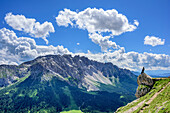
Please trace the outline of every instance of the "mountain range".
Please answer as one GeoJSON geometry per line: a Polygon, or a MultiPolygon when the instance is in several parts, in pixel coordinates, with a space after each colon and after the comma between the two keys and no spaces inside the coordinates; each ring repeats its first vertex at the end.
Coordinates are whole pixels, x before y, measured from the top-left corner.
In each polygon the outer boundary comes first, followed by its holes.
{"type": "Polygon", "coordinates": [[[41,56],[31,61],[25,62],[19,65],[0,65],[0,108],[2,112],[57,112],[73,110],[80,110],[83,112],[104,112],[113,112],[119,107],[125,105],[136,98],[134,95],[137,87],[137,76],[133,74],[130,70],[122,69],[111,63],[103,63],[91,60],[83,56],[76,56],[72,57],[71,55],[49,55],[45,56],[41,56]]]}

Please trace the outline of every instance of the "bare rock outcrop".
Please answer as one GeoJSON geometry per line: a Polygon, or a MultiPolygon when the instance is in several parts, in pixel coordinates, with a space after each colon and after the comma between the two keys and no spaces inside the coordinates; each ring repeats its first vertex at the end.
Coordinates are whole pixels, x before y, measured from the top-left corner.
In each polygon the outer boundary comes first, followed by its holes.
{"type": "Polygon", "coordinates": [[[151,79],[153,78],[148,75],[144,73],[142,73],[138,76],[137,81],[138,85],[139,85],[136,91],[135,97],[136,96],[138,98],[142,97],[143,96],[148,93],[151,89],[154,83],[155,82],[151,79]]]}
{"type": "Polygon", "coordinates": [[[138,87],[135,95],[138,99],[139,98],[143,96],[148,93],[151,89],[152,88],[145,85],[141,85],[139,86],[138,87]]]}
{"type": "Polygon", "coordinates": [[[152,86],[154,83],[152,79],[153,78],[148,75],[144,73],[143,73],[139,75],[137,79],[138,86],[139,85],[143,85],[152,86]]]}

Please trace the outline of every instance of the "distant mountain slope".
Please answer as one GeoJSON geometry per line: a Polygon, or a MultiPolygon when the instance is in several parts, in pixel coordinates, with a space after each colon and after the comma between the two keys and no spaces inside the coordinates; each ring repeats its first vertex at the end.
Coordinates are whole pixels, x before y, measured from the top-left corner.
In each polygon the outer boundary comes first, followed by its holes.
{"type": "Polygon", "coordinates": [[[77,56],[73,57],[69,55],[50,55],[46,56],[39,57],[34,60],[24,63],[18,66],[12,65],[0,65],[0,84],[1,88],[0,93],[0,109],[4,112],[26,112],[28,111],[33,112],[37,111],[42,112],[57,112],[76,109],[80,109],[84,112],[113,112],[119,107],[135,99],[134,95],[137,85],[136,80],[136,76],[128,70],[119,68],[111,63],[102,63],[90,60],[88,58],[84,57],[77,56]]]}
{"type": "Polygon", "coordinates": [[[116,112],[117,113],[150,113],[148,112],[155,113],[169,113],[170,111],[170,78],[165,78],[161,79],[155,79],[156,82],[154,84],[150,92],[148,92],[145,96],[141,97],[136,100],[133,101],[125,106],[119,108],[116,112]]]}
{"type": "Polygon", "coordinates": [[[165,77],[169,77],[170,75],[170,73],[164,73],[162,74],[158,74],[150,75],[151,77],[156,78],[165,77]]]}
{"type": "MultiPolygon", "coordinates": [[[[16,82],[20,78],[24,77],[30,74],[35,77],[39,79],[40,79],[41,83],[43,81],[47,81],[49,80],[54,76],[63,81],[65,81],[71,85],[76,86],[83,89],[84,88],[89,91],[93,91],[104,90],[105,86],[114,86],[116,91],[123,87],[124,91],[128,91],[132,88],[131,92],[135,92],[136,82],[136,76],[128,70],[119,68],[111,63],[102,63],[95,61],[89,60],[88,58],[84,57],[74,56],[76,57],[71,57],[71,55],[47,55],[49,56],[45,56],[39,57],[34,60],[27,62],[24,63],[18,66],[12,65],[0,65],[0,87],[8,86],[9,85],[16,82]],[[104,88],[100,87],[104,85],[104,88]],[[129,85],[124,85],[127,84],[129,85]]],[[[108,91],[113,91],[112,89],[108,91]]]]}
{"type": "MultiPolygon", "coordinates": [[[[152,74],[148,74],[153,78],[157,78],[166,77],[170,76],[170,73],[166,72],[168,73],[163,72],[159,73],[153,73],[149,72],[152,74]]],[[[139,75],[141,74],[139,72],[131,71],[132,73],[138,76],[139,75]]]]}

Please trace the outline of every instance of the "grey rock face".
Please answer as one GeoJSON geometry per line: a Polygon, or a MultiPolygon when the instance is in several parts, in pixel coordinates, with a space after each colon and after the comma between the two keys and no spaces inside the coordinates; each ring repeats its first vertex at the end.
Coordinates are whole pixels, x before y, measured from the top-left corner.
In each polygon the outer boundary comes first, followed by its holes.
{"type": "Polygon", "coordinates": [[[144,73],[143,73],[139,75],[137,79],[138,86],[139,85],[143,85],[152,86],[154,82],[153,83],[152,77],[151,77],[148,75],[144,73]]]}
{"type": "Polygon", "coordinates": [[[15,82],[16,82],[19,77],[20,76],[22,76],[18,73],[19,72],[18,67],[19,66],[11,65],[0,65],[0,87],[4,87],[9,85],[15,82]]]}
{"type": "Polygon", "coordinates": [[[145,85],[142,85],[138,86],[135,96],[138,98],[142,97],[143,96],[148,93],[151,89],[151,88],[145,85]]]}
{"type": "Polygon", "coordinates": [[[143,96],[148,93],[151,89],[154,83],[151,77],[148,75],[144,73],[143,73],[139,75],[137,79],[137,82],[139,86],[138,87],[136,91],[135,97],[136,96],[138,98],[142,97],[143,96]]]}

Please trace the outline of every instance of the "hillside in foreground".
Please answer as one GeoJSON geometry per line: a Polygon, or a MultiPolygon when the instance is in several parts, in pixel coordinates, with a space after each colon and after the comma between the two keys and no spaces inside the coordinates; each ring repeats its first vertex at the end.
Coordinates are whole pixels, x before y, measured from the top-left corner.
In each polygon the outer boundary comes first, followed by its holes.
{"type": "Polygon", "coordinates": [[[157,78],[152,80],[155,81],[154,84],[149,92],[145,95],[135,100],[130,103],[129,103],[125,106],[121,107],[117,109],[116,113],[169,113],[170,111],[170,78],[157,78]]]}

